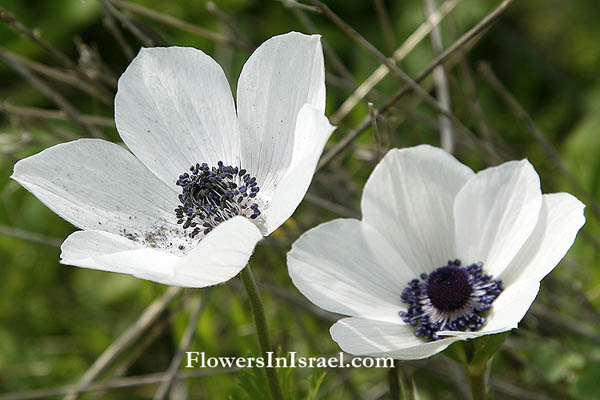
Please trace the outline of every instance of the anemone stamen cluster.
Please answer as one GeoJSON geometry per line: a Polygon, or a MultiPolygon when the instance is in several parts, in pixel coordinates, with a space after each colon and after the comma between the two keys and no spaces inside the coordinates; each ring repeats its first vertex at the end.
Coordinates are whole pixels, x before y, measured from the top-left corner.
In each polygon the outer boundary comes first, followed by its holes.
{"type": "Polygon", "coordinates": [[[441,338],[438,332],[443,331],[466,331],[471,332],[480,330],[486,322],[485,312],[492,308],[492,304],[503,290],[502,282],[483,272],[483,263],[480,262],[461,268],[461,260],[450,260],[447,265],[438,268],[429,274],[424,273],[420,275],[420,279],[412,279],[401,295],[401,302],[408,304],[408,310],[398,312],[403,321],[415,327],[415,335],[433,341],[441,338]]]}
{"type": "Polygon", "coordinates": [[[206,235],[220,223],[235,216],[244,216],[251,219],[257,219],[261,214],[258,204],[254,200],[260,190],[255,177],[251,176],[245,169],[224,165],[223,161],[218,161],[217,166],[210,167],[207,163],[197,164],[190,167],[190,171],[179,176],[176,184],[182,188],[182,192],[178,197],[181,204],[175,209],[177,224],[183,224],[183,230],[193,229],[188,235],[191,239],[201,233],[206,235]]]}

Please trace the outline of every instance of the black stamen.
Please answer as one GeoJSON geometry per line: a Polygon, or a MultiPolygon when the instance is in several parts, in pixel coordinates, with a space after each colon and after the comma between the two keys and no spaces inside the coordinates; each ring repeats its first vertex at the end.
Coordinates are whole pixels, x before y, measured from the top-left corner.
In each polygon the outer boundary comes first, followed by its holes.
{"type": "Polygon", "coordinates": [[[245,169],[224,165],[223,161],[218,161],[217,167],[210,167],[205,163],[197,163],[189,168],[190,173],[183,173],[175,183],[182,188],[182,193],[178,197],[181,204],[175,210],[175,214],[178,224],[183,224],[183,229],[194,228],[189,235],[192,239],[201,232],[206,235],[220,223],[234,216],[241,215],[255,220],[261,213],[258,209],[258,205],[250,200],[255,197],[259,190],[255,177],[251,177],[245,169]],[[196,226],[203,226],[203,230],[196,226]]]}

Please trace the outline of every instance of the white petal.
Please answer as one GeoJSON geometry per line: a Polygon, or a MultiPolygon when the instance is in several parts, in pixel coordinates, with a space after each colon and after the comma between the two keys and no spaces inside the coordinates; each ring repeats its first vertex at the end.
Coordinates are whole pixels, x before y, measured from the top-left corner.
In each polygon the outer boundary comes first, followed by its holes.
{"type": "Polygon", "coordinates": [[[535,299],[539,290],[539,281],[531,279],[524,279],[516,282],[505,289],[498,298],[494,301],[492,309],[487,317],[487,322],[481,330],[476,332],[462,332],[442,331],[437,334],[458,337],[465,339],[477,337],[489,334],[494,334],[511,330],[517,328],[518,324],[523,318],[531,306],[535,299]]]}
{"type": "Polygon", "coordinates": [[[203,287],[217,284],[229,280],[245,267],[258,241],[262,239],[262,235],[256,226],[248,219],[244,217],[234,217],[220,224],[203,239],[193,251],[189,253],[174,266],[175,280],[179,286],[196,287],[203,287]]]}
{"type": "Polygon", "coordinates": [[[266,212],[267,235],[276,229],[289,218],[302,200],[310,184],[319,159],[328,138],[335,129],[321,111],[306,103],[299,112],[296,125],[293,154],[291,162],[286,173],[278,184],[273,194],[266,212]]]}
{"type": "Polygon", "coordinates": [[[94,230],[76,231],[69,235],[61,247],[61,263],[81,267],[128,274],[141,278],[167,284],[173,284],[173,265],[177,262],[179,257],[159,250],[145,247],[133,241],[111,233],[94,230]]]}
{"type": "Polygon", "coordinates": [[[61,247],[61,262],[65,264],[133,275],[137,277],[165,284],[187,287],[204,287],[227,281],[234,276],[245,266],[257,243],[262,237],[256,226],[244,217],[235,217],[220,224],[200,242],[194,250],[182,257],[151,248],[146,248],[135,242],[120,236],[100,231],[79,231],[70,235],[61,247]]]}
{"type": "Polygon", "coordinates": [[[331,336],[345,352],[356,355],[387,357],[406,360],[413,359],[423,359],[434,355],[442,351],[460,338],[447,338],[431,342],[426,342],[414,335],[414,328],[410,326],[360,318],[344,318],[334,324],[330,330],[331,336]]]}
{"type": "Polygon", "coordinates": [[[546,276],[560,262],[572,245],[578,232],[585,222],[583,211],[586,206],[573,196],[567,193],[543,194],[543,202],[538,221],[533,233],[507,268],[497,276],[507,285],[518,279],[525,278],[540,280],[546,276]]]}
{"type": "Polygon", "coordinates": [[[295,32],[287,34],[273,37],[265,42],[253,53],[244,66],[239,79],[237,94],[237,99],[242,148],[243,166],[256,177],[262,190],[270,191],[285,173],[292,157],[297,114],[306,102],[324,113],[325,101],[324,67],[322,50],[319,35],[308,36],[295,32]]]}
{"type": "Polygon", "coordinates": [[[472,171],[449,154],[441,149],[425,145],[399,150],[391,150],[376,167],[366,183],[363,193],[361,205],[364,221],[375,227],[388,240],[407,263],[417,271],[428,272],[445,264],[448,260],[456,258],[454,236],[453,203],[456,194],[467,180],[474,175],[472,171]]]}
{"type": "Polygon", "coordinates": [[[170,184],[175,182],[179,175],[187,171],[191,165],[204,162],[214,166],[220,159],[227,164],[237,165],[239,161],[239,133],[235,108],[229,85],[221,68],[214,60],[198,49],[177,47],[158,48],[142,49],[119,79],[115,103],[115,122],[121,138],[138,158],[163,181],[170,184]]]}
{"type": "Polygon", "coordinates": [[[295,286],[311,301],[325,310],[342,314],[402,323],[398,312],[407,308],[401,303],[401,293],[409,281],[416,276],[381,235],[372,227],[353,219],[338,219],[318,226],[303,234],[293,245],[287,257],[289,273],[295,286]]]}
{"type": "Polygon", "coordinates": [[[508,265],[531,234],[537,222],[542,202],[539,177],[527,160],[507,162],[499,166],[486,169],[478,173],[473,179],[469,180],[457,195],[454,207],[456,230],[457,257],[465,264],[483,261],[486,272],[496,276],[508,265]]]}
{"type": "Polygon", "coordinates": [[[79,228],[100,230],[120,234],[153,231],[159,228],[178,229],[173,211],[177,204],[177,193],[158,179],[140,162],[130,153],[116,144],[96,139],[82,139],[51,147],[35,155],[22,160],[15,165],[12,177],[22,185],[56,213],[79,228]]]}

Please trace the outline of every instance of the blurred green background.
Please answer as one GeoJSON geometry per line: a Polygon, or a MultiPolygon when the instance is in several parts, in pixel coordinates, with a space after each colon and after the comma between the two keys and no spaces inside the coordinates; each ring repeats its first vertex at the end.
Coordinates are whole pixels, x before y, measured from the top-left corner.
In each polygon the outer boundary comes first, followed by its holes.
{"type": "MultiPolygon", "coordinates": [[[[504,159],[528,158],[540,173],[544,192],[570,191],[587,204],[587,222],[576,243],[557,269],[543,281],[539,297],[517,331],[513,333],[493,363],[491,386],[495,399],[596,399],[600,397],[600,274],[598,208],[600,193],[600,9],[595,1],[517,0],[502,17],[467,53],[450,59],[447,70],[453,113],[504,159]],[[527,113],[545,139],[541,141],[494,87],[481,66],[486,64],[527,113]]],[[[59,142],[90,135],[74,122],[30,116],[34,109],[58,110],[57,105],[0,59],[0,394],[75,384],[90,365],[166,287],[127,276],[58,265],[60,242],[75,229],[9,178],[15,161],[59,142]]],[[[192,46],[211,54],[223,67],[233,87],[251,49],[273,35],[293,30],[309,33],[306,22],[313,23],[344,68],[326,52],[328,116],[333,114],[352,91],[380,65],[376,59],[358,46],[325,17],[306,10],[286,7],[283,1],[217,0],[216,10],[204,1],[134,0],[136,4],[236,40],[237,45],[221,44],[115,4],[153,43],[192,46]]],[[[361,189],[375,162],[373,133],[370,129],[316,175],[309,192],[312,200],[303,202],[292,218],[258,248],[251,262],[263,292],[274,343],[282,349],[308,356],[330,355],[339,351],[327,332],[333,316],[316,312],[290,283],[284,257],[292,242],[306,229],[336,217],[357,215],[361,189]]],[[[142,44],[137,37],[105,13],[99,0],[3,0],[0,5],[13,14],[21,23],[69,57],[96,80],[103,78],[103,99],[39,72],[39,64],[63,73],[68,70],[30,40],[0,23],[0,50],[34,61],[41,80],[84,114],[103,116],[107,126],[97,125],[107,139],[119,142],[117,131],[110,126],[115,80],[131,60],[112,34],[120,31],[134,55],[142,44]]],[[[238,278],[211,290],[190,349],[216,356],[250,356],[258,354],[252,316],[238,278]]],[[[400,45],[426,20],[423,1],[335,1],[326,3],[387,56],[400,45]],[[378,2],[386,7],[391,36],[375,9],[378,2]]],[[[102,382],[117,374],[133,376],[166,371],[189,319],[190,300],[200,291],[186,290],[155,323],[163,328],[148,331],[98,380],[102,382]],[[146,339],[146,349],[138,358],[134,350],[146,339]]],[[[291,398],[308,398],[325,372],[318,396],[330,399],[386,398],[387,370],[299,370],[282,372],[293,391],[291,398]]],[[[440,145],[436,113],[409,94],[379,120],[385,145],[396,147],[427,143],[440,145]]],[[[438,355],[429,361],[401,363],[402,376],[415,384],[422,399],[452,399],[464,397],[464,382],[453,364],[438,355]]],[[[178,381],[171,398],[261,398],[249,388],[262,382],[251,372],[235,372],[178,381]]],[[[462,0],[441,24],[445,49],[493,10],[499,1],[462,0]]],[[[497,163],[483,148],[457,132],[456,156],[476,170],[497,163]]],[[[415,77],[435,56],[428,36],[398,65],[415,77]]],[[[139,399],[152,397],[156,383],[83,395],[82,398],[139,399]]],[[[331,144],[360,124],[369,111],[364,100],[341,122],[331,144]]],[[[368,98],[378,108],[401,87],[396,77],[386,77],[368,98]]],[[[435,94],[430,76],[422,84],[435,94]]]]}

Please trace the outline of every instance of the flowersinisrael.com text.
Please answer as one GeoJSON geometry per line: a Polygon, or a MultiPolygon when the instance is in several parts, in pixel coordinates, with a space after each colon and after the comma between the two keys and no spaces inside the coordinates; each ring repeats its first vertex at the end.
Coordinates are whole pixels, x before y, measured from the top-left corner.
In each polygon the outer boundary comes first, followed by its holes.
{"type": "Polygon", "coordinates": [[[344,359],[344,352],[339,352],[337,356],[323,357],[309,357],[297,356],[297,352],[289,352],[287,357],[278,356],[273,352],[267,352],[266,357],[219,357],[207,356],[204,352],[186,351],[185,368],[252,368],[256,367],[261,368],[359,368],[388,368],[393,367],[395,361],[391,358],[375,358],[367,357],[363,358],[357,357],[344,359]]]}

